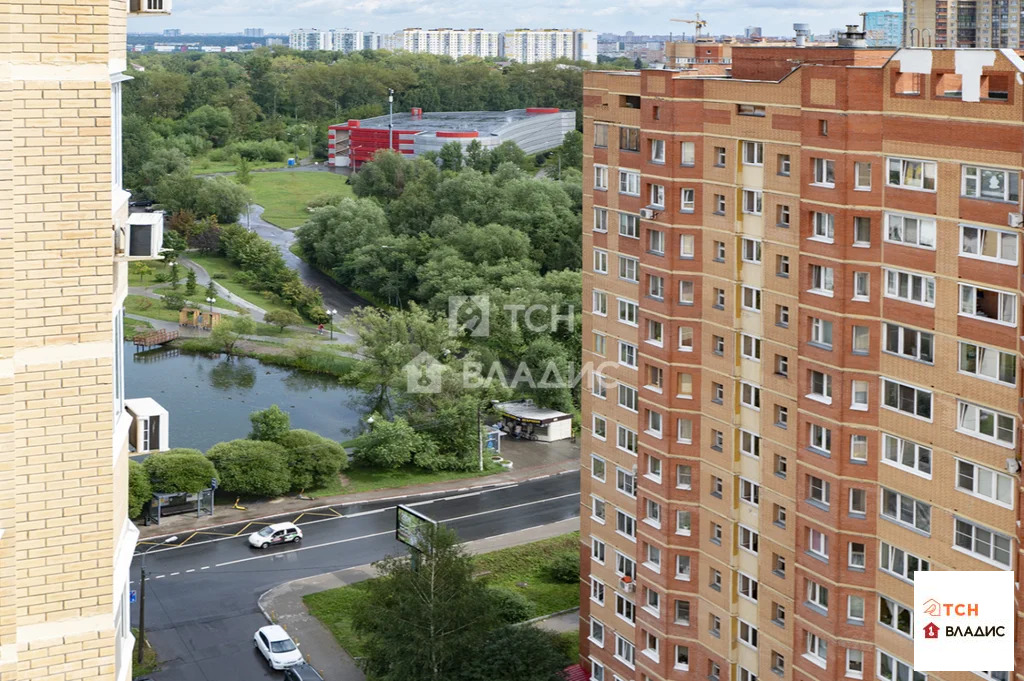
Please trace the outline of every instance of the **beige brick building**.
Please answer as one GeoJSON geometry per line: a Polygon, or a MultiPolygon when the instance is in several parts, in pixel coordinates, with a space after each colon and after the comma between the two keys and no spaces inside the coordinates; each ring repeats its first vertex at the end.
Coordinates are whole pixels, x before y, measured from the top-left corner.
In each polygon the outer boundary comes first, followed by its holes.
{"type": "MultiPolygon", "coordinates": [[[[132,638],[128,624],[128,573],[138,531],[126,517],[129,418],[124,409],[121,330],[127,271],[125,257],[115,254],[115,241],[125,243],[129,196],[120,185],[120,83],[125,67],[126,0],[0,0],[0,314],[5,322],[0,328],[0,680],[129,679],[132,638]]],[[[170,0],[131,0],[134,10],[160,12],[170,7],[170,0]]]]}
{"type": "MultiPolygon", "coordinates": [[[[1021,313],[1020,175],[1024,161],[1024,62],[1010,50],[891,50],[732,47],[731,78],[656,71],[586,74],[584,84],[584,361],[595,367],[583,389],[581,548],[583,560],[581,651],[596,681],[659,681],[670,679],[825,681],[838,679],[1008,681],[1012,670],[922,675],[913,671],[913,575],[920,570],[1009,570],[1020,583],[1021,313]]],[[[1017,617],[1017,679],[1024,670],[1024,623],[1017,617]]]]}

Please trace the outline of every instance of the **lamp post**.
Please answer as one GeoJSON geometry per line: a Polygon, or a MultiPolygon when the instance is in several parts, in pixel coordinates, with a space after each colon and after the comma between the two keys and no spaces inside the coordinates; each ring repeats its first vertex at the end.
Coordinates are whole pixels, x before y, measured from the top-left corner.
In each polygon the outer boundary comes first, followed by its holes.
{"type": "Polygon", "coordinates": [[[178,536],[172,536],[167,538],[160,544],[154,544],[142,552],[142,559],[140,583],[139,616],[139,645],[137,657],[138,663],[142,663],[145,644],[145,605],[146,561],[146,557],[149,551],[156,547],[172,543],[178,540],[178,536]]]}
{"type": "Polygon", "coordinates": [[[389,150],[394,150],[393,137],[393,112],[394,90],[388,87],[389,118],[389,150]]]}
{"type": "Polygon", "coordinates": [[[325,312],[329,317],[330,333],[330,339],[333,340],[333,316],[337,314],[338,310],[332,308],[330,309],[326,309],[325,312]]]}
{"type": "Polygon", "coordinates": [[[210,306],[210,328],[212,331],[213,325],[213,307],[216,301],[216,297],[206,297],[206,301],[210,306]]]}

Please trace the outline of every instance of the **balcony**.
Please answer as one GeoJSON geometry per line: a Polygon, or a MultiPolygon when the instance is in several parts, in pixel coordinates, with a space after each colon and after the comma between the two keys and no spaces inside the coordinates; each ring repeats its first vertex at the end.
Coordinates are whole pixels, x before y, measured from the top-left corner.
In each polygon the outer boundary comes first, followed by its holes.
{"type": "Polygon", "coordinates": [[[163,250],[162,246],[164,223],[164,212],[136,212],[129,215],[127,224],[115,229],[115,258],[120,261],[155,260],[160,258],[163,250]]]}
{"type": "Polygon", "coordinates": [[[142,16],[149,15],[170,15],[172,6],[172,0],[130,0],[129,7],[129,14],[142,16]]]}

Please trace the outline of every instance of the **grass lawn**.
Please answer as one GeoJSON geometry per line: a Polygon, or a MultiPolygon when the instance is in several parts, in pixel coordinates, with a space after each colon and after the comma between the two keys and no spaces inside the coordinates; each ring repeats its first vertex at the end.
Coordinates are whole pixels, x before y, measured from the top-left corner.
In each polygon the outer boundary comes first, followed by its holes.
{"type": "MultiPolygon", "coordinates": [[[[225,161],[213,161],[204,156],[192,160],[191,174],[234,173],[237,169],[237,161],[233,159],[225,161]]],[[[250,162],[250,170],[258,170],[270,168],[282,168],[287,167],[287,161],[282,162],[250,162]]]]}
{"type": "Polygon", "coordinates": [[[220,285],[232,293],[268,312],[275,310],[293,310],[286,305],[263,296],[259,291],[254,291],[247,288],[234,279],[241,270],[225,257],[194,252],[188,252],[186,257],[204,268],[211,277],[220,285]]]}
{"type": "Polygon", "coordinates": [[[144,677],[158,670],[160,665],[156,653],[147,640],[143,653],[143,659],[141,663],[138,662],[138,649],[141,644],[138,629],[133,627],[132,632],[136,638],[132,654],[132,678],[144,677]]]}
{"type": "Polygon", "coordinates": [[[303,171],[268,173],[254,173],[249,187],[255,203],[264,207],[263,218],[273,224],[286,229],[294,229],[308,220],[309,214],[306,209],[306,204],[318,195],[326,193],[339,193],[349,197],[353,196],[351,187],[345,183],[346,176],[329,172],[303,171]]]}
{"type": "MultiPolygon", "coordinates": [[[[531,618],[579,606],[579,583],[568,584],[552,582],[547,573],[547,566],[554,557],[563,553],[579,553],[579,533],[571,533],[542,541],[504,549],[475,557],[477,572],[491,571],[483,579],[496,586],[507,586],[521,591],[533,605],[531,618]],[[526,588],[514,586],[520,582],[527,582],[526,588]]],[[[341,646],[354,657],[361,655],[361,643],[351,624],[351,618],[354,607],[366,592],[366,581],[348,586],[307,595],[303,599],[311,614],[318,618],[332,633],[341,646]]]]}
{"type": "Polygon", "coordinates": [[[166,309],[159,299],[150,298],[138,295],[130,294],[126,296],[125,305],[125,312],[153,319],[178,323],[179,319],[179,311],[166,309]]]}
{"type": "Polygon", "coordinates": [[[139,276],[132,270],[136,269],[129,265],[128,286],[147,286],[156,283],[155,275],[169,271],[169,266],[161,260],[138,262],[137,265],[144,265],[152,272],[143,278],[139,276]]]}
{"type": "Polygon", "coordinates": [[[124,317],[123,322],[124,332],[124,336],[127,340],[133,338],[136,333],[152,329],[152,324],[146,321],[138,320],[124,317]]]}
{"type": "MultiPolygon", "coordinates": [[[[161,295],[178,294],[194,303],[203,307],[203,309],[208,309],[208,305],[205,301],[205,287],[197,287],[196,291],[192,296],[188,296],[185,292],[185,288],[184,284],[180,284],[177,290],[172,289],[169,284],[153,289],[153,292],[161,295]]],[[[215,307],[231,311],[240,312],[241,308],[226,300],[218,299],[215,307]]]]}
{"type": "Polygon", "coordinates": [[[471,471],[445,471],[431,472],[412,467],[406,467],[391,471],[353,467],[345,471],[343,475],[348,478],[348,485],[343,485],[339,480],[336,484],[306,492],[306,494],[314,498],[417,485],[493,475],[504,470],[499,466],[493,466],[485,460],[485,470],[481,472],[477,470],[471,471]]]}

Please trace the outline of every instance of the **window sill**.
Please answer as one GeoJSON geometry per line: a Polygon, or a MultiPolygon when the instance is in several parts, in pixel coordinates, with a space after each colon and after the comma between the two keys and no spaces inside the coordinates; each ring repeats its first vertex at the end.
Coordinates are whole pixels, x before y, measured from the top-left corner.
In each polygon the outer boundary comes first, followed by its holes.
{"type": "Polygon", "coordinates": [[[806,660],[819,667],[822,669],[827,669],[827,662],[820,659],[813,655],[805,654],[801,656],[806,660]]]}
{"type": "Polygon", "coordinates": [[[835,188],[835,183],[812,182],[810,186],[814,187],[823,188],[835,188]]]}
{"type": "Polygon", "coordinates": [[[809,550],[804,551],[804,554],[826,565],[829,563],[828,556],[821,556],[821,555],[809,550]]]}
{"type": "Polygon", "coordinates": [[[722,216],[724,216],[726,212],[722,211],[717,211],[717,210],[712,212],[713,215],[722,216]]]}
{"type": "Polygon", "coordinates": [[[859,242],[855,242],[851,244],[851,248],[868,249],[871,247],[871,243],[859,242]]]}
{"type": "Polygon", "coordinates": [[[816,236],[811,236],[806,240],[821,243],[830,245],[834,244],[834,238],[831,239],[826,237],[816,236]]]}
{"type": "Polygon", "coordinates": [[[788,229],[790,227],[790,223],[776,222],[776,227],[788,229]]]}
{"type": "Polygon", "coordinates": [[[824,608],[817,604],[810,601],[804,601],[804,605],[809,609],[817,614],[824,616],[828,616],[828,611],[824,608]]]}
{"type": "Polygon", "coordinates": [[[806,499],[807,504],[825,512],[830,511],[830,505],[824,503],[819,500],[811,498],[806,499]]]}
{"type": "Polygon", "coordinates": [[[808,293],[821,296],[830,298],[834,297],[834,291],[829,291],[821,289],[808,289],[807,292],[808,293]]]}
{"type": "Polygon", "coordinates": [[[723,310],[725,309],[724,305],[714,304],[711,306],[715,309],[719,310],[723,310]]]}
{"type": "Polygon", "coordinates": [[[818,394],[810,393],[812,394],[806,394],[805,398],[821,403],[825,405],[831,405],[833,402],[832,398],[823,396],[818,394]]]}
{"type": "Polygon", "coordinates": [[[868,192],[872,191],[870,186],[866,187],[859,187],[855,186],[853,190],[853,191],[862,192],[868,192]]]}
{"type": "Polygon", "coordinates": [[[777,619],[772,619],[771,622],[772,623],[779,627],[784,629],[785,627],[785,622],[777,619]]]}
{"type": "Polygon", "coordinates": [[[808,446],[807,449],[812,452],[816,454],[831,459],[831,452],[818,448],[814,446],[808,446]]]}
{"type": "MultiPolygon", "coordinates": [[[[711,491],[710,496],[720,499],[722,499],[722,494],[717,492],[712,492],[711,491]]],[[[721,448],[718,448],[718,451],[721,451],[721,448]]]]}

